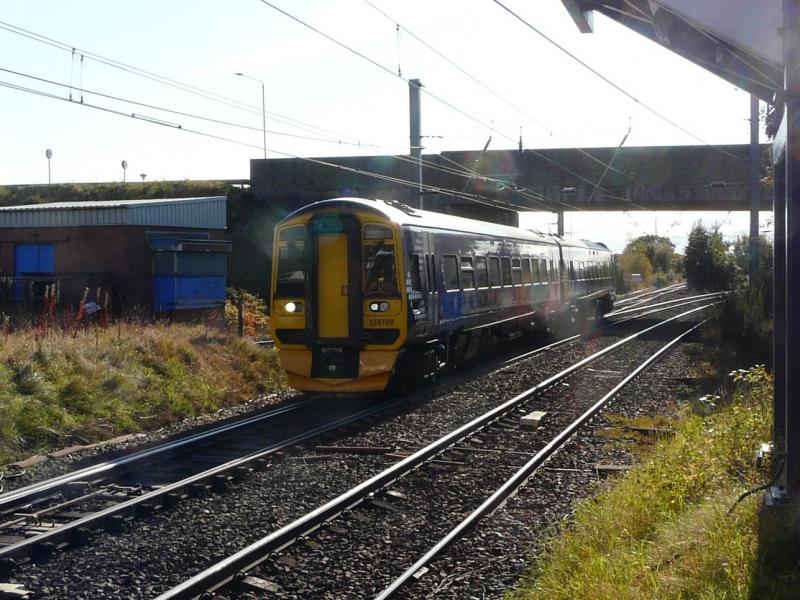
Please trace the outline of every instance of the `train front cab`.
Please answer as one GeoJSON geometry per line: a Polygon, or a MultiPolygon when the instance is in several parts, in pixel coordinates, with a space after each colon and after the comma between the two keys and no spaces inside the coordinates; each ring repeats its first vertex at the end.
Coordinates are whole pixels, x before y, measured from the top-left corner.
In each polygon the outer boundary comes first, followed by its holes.
{"type": "Polygon", "coordinates": [[[406,304],[404,300],[404,269],[399,226],[369,211],[345,211],[332,209],[305,213],[279,224],[276,229],[273,265],[271,325],[281,364],[287,373],[290,385],[298,390],[337,393],[357,393],[382,391],[388,384],[407,333],[406,304]]]}

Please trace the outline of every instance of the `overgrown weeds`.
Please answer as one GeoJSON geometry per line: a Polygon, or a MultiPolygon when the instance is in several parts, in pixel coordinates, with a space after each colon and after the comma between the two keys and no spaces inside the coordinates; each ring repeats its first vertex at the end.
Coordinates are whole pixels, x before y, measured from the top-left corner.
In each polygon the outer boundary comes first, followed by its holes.
{"type": "Polygon", "coordinates": [[[800,577],[797,567],[800,556],[795,548],[780,531],[773,516],[759,511],[760,501],[758,493],[749,497],[727,514],[742,492],[770,480],[774,466],[754,457],[760,443],[770,439],[772,382],[763,366],[734,373],[737,388],[731,397],[706,397],[681,422],[674,437],[661,440],[638,468],[628,473],[610,489],[581,503],[564,536],[551,538],[543,555],[537,558],[529,577],[509,597],[515,599],[590,599],[723,598],[738,599],[757,598],[792,599],[800,597],[800,577]]]}
{"type": "Polygon", "coordinates": [[[41,331],[34,328],[12,332],[0,338],[0,465],[28,454],[77,442],[86,443],[124,433],[156,428],[188,416],[216,410],[224,406],[236,405],[257,395],[285,387],[285,378],[278,366],[275,352],[257,348],[250,341],[222,331],[211,332],[202,325],[128,323],[120,322],[111,327],[75,331],[68,335],[58,330],[41,331]]]}

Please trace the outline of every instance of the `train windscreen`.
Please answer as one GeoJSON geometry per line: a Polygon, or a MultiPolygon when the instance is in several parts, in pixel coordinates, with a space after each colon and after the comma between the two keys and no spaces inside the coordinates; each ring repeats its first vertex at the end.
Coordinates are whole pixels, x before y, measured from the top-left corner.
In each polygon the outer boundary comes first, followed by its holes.
{"type": "Polygon", "coordinates": [[[291,298],[304,297],[306,276],[304,266],[305,226],[298,226],[285,229],[280,232],[278,250],[276,297],[291,298]]]}

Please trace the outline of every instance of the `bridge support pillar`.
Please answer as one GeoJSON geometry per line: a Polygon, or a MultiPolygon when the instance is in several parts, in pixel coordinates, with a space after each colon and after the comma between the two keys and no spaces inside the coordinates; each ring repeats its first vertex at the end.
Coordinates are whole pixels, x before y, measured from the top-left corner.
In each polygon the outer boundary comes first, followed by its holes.
{"type": "Polygon", "coordinates": [[[557,235],[564,237],[564,211],[560,209],[557,213],[557,235]]]}

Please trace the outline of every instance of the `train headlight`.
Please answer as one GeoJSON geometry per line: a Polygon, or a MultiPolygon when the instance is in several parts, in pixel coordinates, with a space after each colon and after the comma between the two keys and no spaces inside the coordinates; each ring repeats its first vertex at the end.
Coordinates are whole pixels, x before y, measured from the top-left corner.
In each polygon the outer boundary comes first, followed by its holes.
{"type": "Polygon", "coordinates": [[[388,312],[390,308],[390,304],[387,302],[371,302],[369,305],[369,310],[373,312],[388,312]]]}
{"type": "Polygon", "coordinates": [[[294,313],[298,312],[302,310],[302,303],[298,302],[294,302],[290,301],[283,306],[287,313],[294,313]]]}

